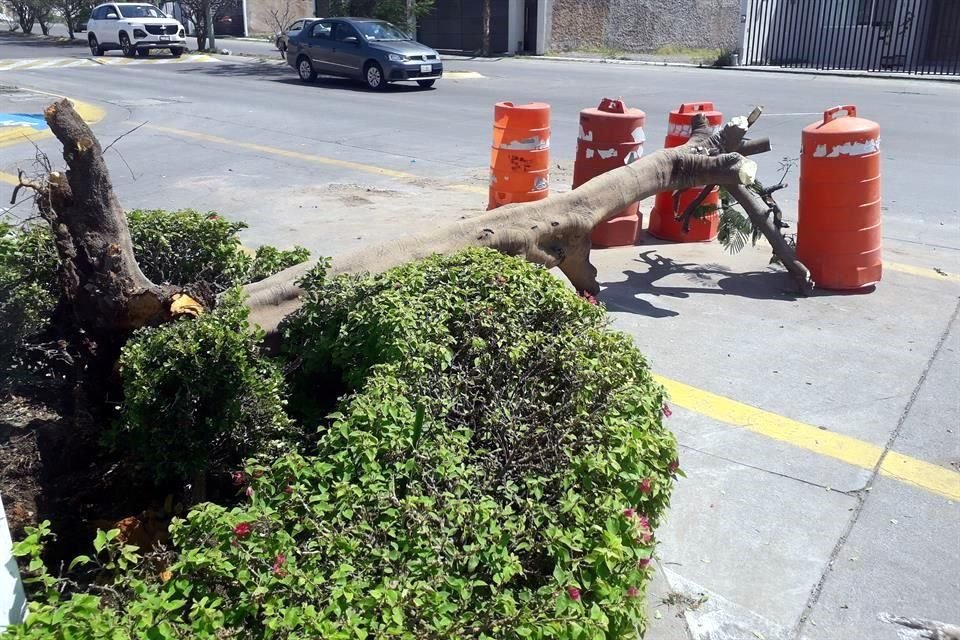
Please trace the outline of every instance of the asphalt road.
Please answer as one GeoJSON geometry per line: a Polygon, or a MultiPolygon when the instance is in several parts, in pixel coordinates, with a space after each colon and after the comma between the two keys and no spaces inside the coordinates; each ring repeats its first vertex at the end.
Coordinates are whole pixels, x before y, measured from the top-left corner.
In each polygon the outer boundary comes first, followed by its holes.
{"type": "MultiPolygon", "coordinates": [[[[728,116],[746,114],[758,103],[767,107],[755,134],[771,137],[776,151],[760,159],[762,180],[776,181],[781,159],[798,157],[801,130],[832,104],[852,104],[883,128],[886,269],[883,282],[869,295],[820,295],[802,301],[793,296],[783,275],[766,268],[767,254],[760,248],[730,258],[713,245],[670,245],[646,238],[640,247],[594,252],[615,326],[633,335],[671,390],[687,479],[680,482],[667,526],[661,532],[660,563],[673,591],[710,597],[685,614],[693,639],[895,640],[898,629],[880,619],[886,613],[958,622],[960,555],[955,536],[960,527],[960,333],[956,323],[960,293],[959,134],[950,117],[960,103],[960,84],[564,62],[531,59],[447,60],[449,75],[431,91],[399,86],[377,94],[336,78],[305,85],[283,64],[244,58],[127,61],[112,53],[103,65],[87,60],[85,49],[4,36],[0,38],[0,87],[16,86],[70,96],[106,109],[95,130],[102,141],[115,141],[107,157],[123,206],[212,209],[249,222],[246,243],[300,244],[327,256],[477,213],[484,208],[493,105],[498,100],[549,102],[552,107],[553,189],[568,189],[580,110],[616,95],[647,112],[647,151],[660,147],[670,110],[685,101],[711,100],[728,116]]],[[[30,144],[0,145],[0,173],[31,167],[37,154],[30,144]]],[[[40,110],[43,99],[7,90],[4,111],[40,110]]],[[[795,211],[797,168],[779,199],[788,213],[795,211]]],[[[36,144],[55,161],[59,152],[51,139],[36,144]]],[[[653,640],[678,639],[666,631],[653,640]]]]}

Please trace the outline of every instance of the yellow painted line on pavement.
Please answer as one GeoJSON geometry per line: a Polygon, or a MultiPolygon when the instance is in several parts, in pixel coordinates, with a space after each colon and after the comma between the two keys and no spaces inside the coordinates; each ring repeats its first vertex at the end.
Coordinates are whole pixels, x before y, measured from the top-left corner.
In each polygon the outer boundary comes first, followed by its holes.
{"type": "Polygon", "coordinates": [[[477,72],[469,71],[446,71],[442,74],[444,79],[460,80],[463,79],[482,79],[487,77],[477,72]]]}
{"type": "MultiPolygon", "coordinates": [[[[24,127],[7,127],[0,130],[0,148],[6,147],[30,141],[36,141],[52,137],[52,132],[48,129],[38,131],[24,127]]],[[[98,106],[82,101],[71,98],[67,98],[73,105],[78,114],[89,126],[101,121],[106,114],[105,110],[98,106]]],[[[66,97],[57,94],[31,89],[19,89],[23,91],[60,99],[66,97]]]]}
{"type": "MultiPolygon", "coordinates": [[[[160,132],[190,139],[263,153],[280,157],[295,159],[313,163],[339,167],[365,173],[369,173],[401,180],[423,180],[424,176],[362,163],[312,154],[255,143],[245,142],[219,136],[158,125],[149,124],[144,127],[160,132]]],[[[473,193],[487,193],[487,189],[478,186],[455,184],[450,186],[451,189],[473,193]]]]}
{"type": "MultiPolygon", "coordinates": [[[[17,176],[4,172],[0,171],[0,181],[8,184],[15,185],[15,186],[19,184],[19,180],[17,176]]],[[[1,197],[0,200],[4,200],[1,197]]]]}
{"type": "Polygon", "coordinates": [[[935,268],[921,267],[900,263],[884,261],[883,268],[893,271],[922,277],[936,280],[945,281],[960,282],[960,275],[946,272],[935,268]]]}
{"type": "MultiPolygon", "coordinates": [[[[660,376],[654,377],[666,388],[673,404],[716,420],[828,457],[868,470],[874,469],[884,452],[881,447],[847,436],[829,431],[742,403],[660,376]]],[[[889,451],[880,467],[880,474],[920,488],[947,498],[960,501],[960,474],[949,469],[898,453],[889,451]]]]}

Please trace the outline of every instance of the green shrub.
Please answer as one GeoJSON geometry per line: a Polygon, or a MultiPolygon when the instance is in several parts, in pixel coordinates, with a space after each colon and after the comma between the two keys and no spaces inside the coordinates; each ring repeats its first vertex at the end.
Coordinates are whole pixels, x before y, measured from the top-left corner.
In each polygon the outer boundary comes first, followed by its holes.
{"type": "Polygon", "coordinates": [[[55,303],[57,259],[49,232],[43,225],[15,226],[0,221],[0,368],[10,361],[20,342],[26,337],[37,332],[46,325],[55,303]]]}
{"type": "Polygon", "coordinates": [[[108,436],[113,447],[131,450],[159,478],[189,478],[197,472],[220,469],[227,462],[238,463],[247,457],[258,455],[274,456],[286,449],[295,431],[284,411],[284,384],[280,369],[260,355],[259,346],[262,335],[250,332],[247,323],[247,312],[238,294],[229,294],[216,310],[193,320],[185,320],[139,331],[124,347],[120,361],[124,396],[121,418],[108,436]]]}
{"type": "MultiPolygon", "coordinates": [[[[17,630],[15,638],[50,637],[57,614],[70,614],[75,637],[100,637],[88,629],[122,629],[163,638],[565,638],[634,638],[645,626],[644,603],[656,528],[666,508],[676,468],[676,441],[662,425],[663,393],[628,337],[608,330],[602,309],[583,302],[543,269],[489,251],[474,250],[452,257],[436,257],[380,275],[326,280],[322,265],[304,279],[305,305],[286,327],[287,344],[296,357],[297,402],[306,406],[328,396],[331,371],[349,391],[308,452],[288,453],[271,462],[252,463],[239,480],[249,483],[249,504],[232,508],[209,504],[194,509],[171,529],[178,556],[161,580],[155,571],[124,573],[102,597],[76,593],[62,604],[38,605],[38,621],[17,630]]],[[[177,397],[156,384],[150,386],[161,399],[177,397]]]]}
{"type": "Polygon", "coordinates": [[[288,268],[306,261],[310,258],[310,253],[307,249],[298,246],[291,250],[281,250],[269,245],[263,245],[257,249],[245,282],[257,282],[288,268]]]}

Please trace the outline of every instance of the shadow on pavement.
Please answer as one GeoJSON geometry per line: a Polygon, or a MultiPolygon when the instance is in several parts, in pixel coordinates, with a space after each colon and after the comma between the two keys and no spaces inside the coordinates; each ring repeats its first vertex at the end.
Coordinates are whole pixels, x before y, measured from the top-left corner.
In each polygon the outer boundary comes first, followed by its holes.
{"type": "Polygon", "coordinates": [[[730,295],[752,299],[794,301],[798,298],[793,282],[786,272],[772,267],[768,270],[739,273],[717,264],[682,263],[657,254],[653,251],[645,251],[640,254],[636,262],[647,267],[646,271],[625,271],[626,281],[602,283],[603,289],[599,298],[614,311],[621,311],[656,318],[674,317],[680,314],[676,311],[662,308],[645,299],[637,298],[638,294],[684,299],[697,295],[730,295]],[[690,285],[658,285],[657,282],[667,277],[677,275],[685,276],[690,285]]]}
{"type": "Polygon", "coordinates": [[[77,39],[71,41],[65,38],[26,36],[20,33],[0,32],[0,47],[7,46],[26,47],[39,49],[50,48],[67,49],[87,47],[87,36],[83,33],[77,33],[77,39]]]}

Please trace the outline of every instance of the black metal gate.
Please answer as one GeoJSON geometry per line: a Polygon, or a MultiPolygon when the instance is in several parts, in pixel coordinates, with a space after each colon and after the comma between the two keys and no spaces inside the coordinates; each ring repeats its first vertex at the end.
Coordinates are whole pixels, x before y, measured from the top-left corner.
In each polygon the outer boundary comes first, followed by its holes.
{"type": "Polygon", "coordinates": [[[960,0],[750,0],[746,14],[746,30],[742,55],[742,64],[825,69],[848,69],[878,72],[960,75],[960,0]]]}

